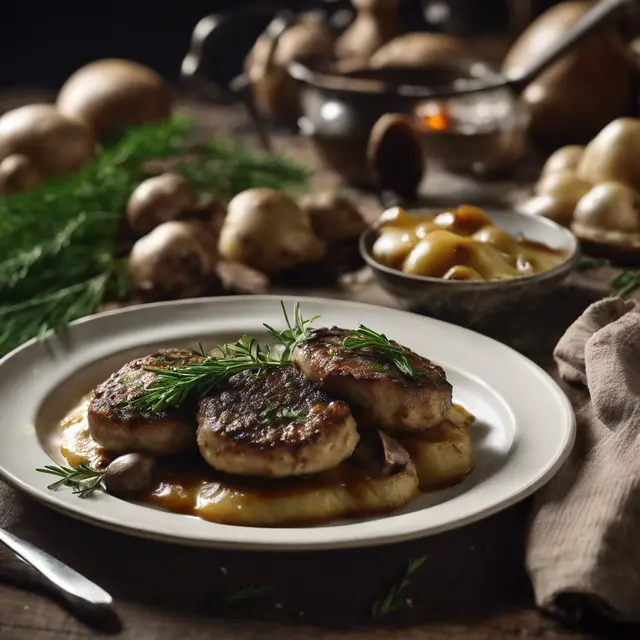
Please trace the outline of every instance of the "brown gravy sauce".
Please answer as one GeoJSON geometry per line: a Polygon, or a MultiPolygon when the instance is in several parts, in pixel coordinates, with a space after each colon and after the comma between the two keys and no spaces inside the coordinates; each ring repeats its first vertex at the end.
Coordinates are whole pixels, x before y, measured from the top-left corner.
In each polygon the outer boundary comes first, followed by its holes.
{"type": "MultiPolygon", "coordinates": [[[[394,476],[384,478],[371,476],[349,459],[331,470],[306,478],[265,479],[230,476],[212,469],[195,450],[193,453],[159,458],[154,487],[135,501],[156,506],[171,512],[188,515],[223,524],[251,526],[301,526],[346,517],[379,515],[404,505],[418,495],[418,481],[413,464],[394,476]]],[[[91,438],[86,417],[89,400],[88,395],[60,422],[61,438],[60,452],[71,467],[86,461],[95,468],[105,468],[114,457],[91,438]]],[[[464,472],[443,482],[420,486],[421,491],[438,490],[457,484],[469,473],[469,469],[464,472]]]]}

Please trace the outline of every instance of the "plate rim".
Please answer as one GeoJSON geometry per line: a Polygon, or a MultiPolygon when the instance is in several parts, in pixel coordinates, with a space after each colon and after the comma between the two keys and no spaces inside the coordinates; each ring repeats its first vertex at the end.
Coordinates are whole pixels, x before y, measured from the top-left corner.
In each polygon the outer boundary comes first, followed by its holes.
{"type": "MultiPolygon", "coordinates": [[[[7,472],[0,465],[0,480],[54,511],[98,527],[136,537],[186,546],[253,551],[315,551],[384,546],[436,535],[466,526],[496,514],[528,498],[555,476],[569,456],[574,446],[576,435],[576,416],[570,400],[552,376],[536,363],[512,347],[493,338],[464,327],[438,319],[392,307],[357,301],[286,293],[280,294],[251,294],[214,296],[136,304],[121,308],[107,310],[78,319],[70,323],[63,331],[105,317],[124,315],[134,312],[186,305],[222,304],[232,301],[250,301],[254,303],[293,302],[299,301],[303,305],[305,301],[354,309],[382,310],[410,316],[422,321],[446,327],[465,334],[473,334],[474,339],[510,353],[544,380],[554,392],[556,399],[567,419],[564,439],[557,454],[536,477],[511,495],[498,501],[492,505],[427,530],[419,530],[402,533],[392,532],[382,533],[370,538],[333,541],[288,543],[233,541],[188,537],[137,528],[135,524],[118,524],[57,502],[53,495],[48,494],[7,472]]],[[[0,358],[0,367],[18,354],[39,342],[39,338],[33,338],[0,358]]],[[[60,333],[47,336],[43,342],[59,339],[60,333]]],[[[273,527],[257,527],[267,530],[273,527]]]]}

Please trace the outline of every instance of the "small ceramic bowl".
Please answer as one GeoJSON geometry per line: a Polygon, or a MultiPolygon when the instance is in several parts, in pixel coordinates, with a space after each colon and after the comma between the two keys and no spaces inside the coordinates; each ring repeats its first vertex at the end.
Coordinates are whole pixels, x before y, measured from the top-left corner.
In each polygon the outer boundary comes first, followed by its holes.
{"type": "Polygon", "coordinates": [[[372,248],[378,236],[378,229],[371,227],[361,235],[359,247],[363,258],[371,269],[378,283],[397,301],[401,308],[469,327],[479,326],[496,317],[503,317],[513,311],[534,305],[568,278],[578,263],[580,256],[579,244],[572,232],[545,218],[530,216],[509,211],[499,211],[485,210],[495,224],[511,235],[521,235],[526,238],[566,252],[566,260],[552,270],[534,275],[499,281],[455,281],[429,277],[409,275],[381,264],[373,257],[372,248]]]}

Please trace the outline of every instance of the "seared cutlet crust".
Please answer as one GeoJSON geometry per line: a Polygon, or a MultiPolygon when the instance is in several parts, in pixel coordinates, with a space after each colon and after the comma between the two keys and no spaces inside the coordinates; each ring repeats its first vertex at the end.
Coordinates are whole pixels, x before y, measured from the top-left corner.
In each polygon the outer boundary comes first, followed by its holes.
{"type": "Polygon", "coordinates": [[[350,349],[343,346],[344,339],[350,335],[350,331],[336,327],[315,330],[313,337],[297,346],[292,357],[294,363],[310,380],[337,397],[348,401],[358,421],[387,431],[416,431],[438,424],[448,413],[452,400],[452,388],[442,368],[396,342],[391,342],[404,350],[408,360],[419,375],[412,377],[405,375],[387,358],[372,348],[350,349]]]}
{"type": "Polygon", "coordinates": [[[129,362],[94,389],[87,414],[90,433],[93,439],[108,450],[115,453],[143,452],[158,455],[183,452],[195,448],[195,435],[196,425],[194,404],[186,405],[178,409],[165,409],[157,411],[136,409],[132,403],[158,378],[156,373],[144,370],[145,366],[166,367],[183,364],[202,359],[189,351],[171,349],[162,351],[129,362]]]}
{"type": "Polygon", "coordinates": [[[239,373],[230,379],[226,388],[218,394],[201,400],[198,416],[198,446],[203,457],[213,468],[230,473],[251,476],[280,477],[309,474],[332,468],[351,455],[358,441],[356,425],[349,408],[344,402],[333,399],[307,379],[293,367],[287,366],[267,371],[259,377],[250,372],[239,373]]]}

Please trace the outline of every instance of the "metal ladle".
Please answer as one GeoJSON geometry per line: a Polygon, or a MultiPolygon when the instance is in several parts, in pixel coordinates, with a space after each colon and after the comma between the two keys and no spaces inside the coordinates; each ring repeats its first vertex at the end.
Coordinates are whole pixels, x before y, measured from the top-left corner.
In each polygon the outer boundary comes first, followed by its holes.
{"type": "MultiPolygon", "coordinates": [[[[575,24],[566,33],[555,45],[550,47],[541,57],[535,60],[521,72],[511,77],[499,74],[488,80],[484,78],[462,78],[454,81],[451,85],[434,88],[423,85],[403,84],[393,84],[377,79],[349,77],[349,86],[352,91],[392,92],[397,95],[416,99],[421,98],[436,99],[456,97],[469,94],[507,89],[518,95],[544,71],[580,43],[584,38],[606,22],[615,19],[624,10],[634,5],[640,6],[640,0],[600,0],[575,24]]],[[[313,70],[301,60],[291,64],[289,68],[290,74],[297,80],[331,89],[341,89],[344,85],[344,76],[313,70]]]]}

